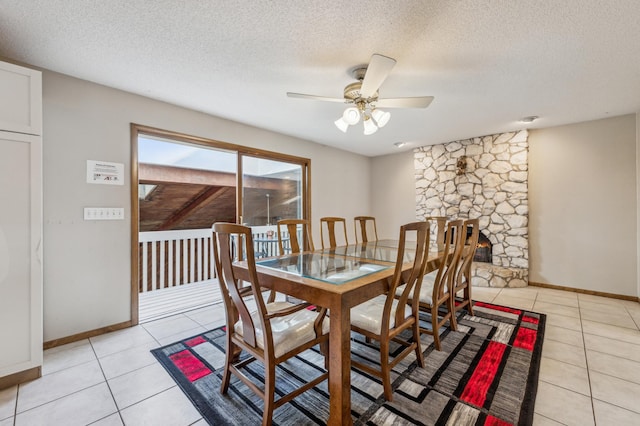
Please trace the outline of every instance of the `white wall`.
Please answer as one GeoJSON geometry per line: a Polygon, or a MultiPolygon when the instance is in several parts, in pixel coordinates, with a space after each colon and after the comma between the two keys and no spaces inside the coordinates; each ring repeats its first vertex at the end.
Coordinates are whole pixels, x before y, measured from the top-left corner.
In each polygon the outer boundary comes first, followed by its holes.
{"type": "MultiPolygon", "coordinates": [[[[636,138],[640,142],[640,130],[636,130],[636,114],[619,117],[531,131],[529,136],[530,254],[530,281],[560,286],[640,297],[640,287],[638,283],[638,226],[636,155],[636,138]]],[[[409,151],[394,155],[377,157],[372,160],[372,209],[386,237],[390,237],[401,224],[415,219],[415,189],[413,163],[413,153],[409,151]]]]}
{"type": "Polygon", "coordinates": [[[413,151],[410,150],[396,154],[372,158],[371,189],[373,204],[372,212],[376,220],[379,238],[398,238],[400,226],[416,220],[415,194],[415,179],[413,151]]]}
{"type": "Polygon", "coordinates": [[[640,111],[636,115],[636,186],[636,204],[637,208],[636,213],[636,231],[637,237],[636,246],[637,254],[636,263],[637,268],[636,269],[637,295],[640,300],[640,173],[637,172],[640,170],[640,111]]]}
{"type": "Polygon", "coordinates": [[[530,281],[631,296],[637,296],[637,237],[636,170],[636,132],[635,114],[619,117],[531,131],[529,139],[530,151],[530,178],[529,182],[530,204],[530,281]]]}
{"type": "Polygon", "coordinates": [[[370,211],[369,182],[370,158],[233,122],[44,70],[43,74],[44,156],[44,340],[49,341],[127,321],[130,317],[130,127],[131,122],[222,141],[310,158],[312,174],[312,218],[314,225],[314,237],[319,243],[319,217],[324,216],[343,216],[349,218],[370,211]],[[126,173],[124,186],[86,184],[86,163],[88,159],[124,163],[126,173]],[[125,207],[125,221],[83,222],[83,207],[125,207]]]}

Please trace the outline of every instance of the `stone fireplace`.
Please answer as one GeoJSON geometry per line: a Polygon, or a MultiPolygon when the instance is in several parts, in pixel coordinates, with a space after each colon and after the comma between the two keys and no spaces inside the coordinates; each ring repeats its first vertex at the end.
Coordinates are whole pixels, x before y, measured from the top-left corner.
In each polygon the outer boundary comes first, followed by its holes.
{"type": "Polygon", "coordinates": [[[414,149],[414,160],[416,176],[416,216],[419,220],[429,216],[445,216],[449,218],[478,218],[482,235],[488,240],[491,259],[489,263],[475,260],[472,267],[472,285],[498,287],[522,287],[528,284],[528,131],[524,131],[492,135],[414,149]]]}
{"type": "MultiPolygon", "coordinates": [[[[474,262],[480,262],[491,263],[493,262],[492,253],[492,244],[489,238],[485,236],[484,232],[480,232],[479,234],[476,252],[473,259],[474,262]]],[[[471,229],[468,229],[467,234],[467,239],[471,238],[471,229]]]]}

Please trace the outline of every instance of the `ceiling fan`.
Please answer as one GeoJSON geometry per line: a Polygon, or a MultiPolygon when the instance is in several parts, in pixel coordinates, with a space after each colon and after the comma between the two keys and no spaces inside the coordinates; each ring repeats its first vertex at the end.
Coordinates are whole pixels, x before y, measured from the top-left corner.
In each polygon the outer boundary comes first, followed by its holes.
{"type": "Polygon", "coordinates": [[[297,93],[287,92],[287,96],[294,98],[310,99],[324,101],[345,103],[350,105],[339,119],[333,123],[345,133],[350,125],[356,125],[362,118],[364,127],[364,134],[369,135],[375,133],[380,128],[387,124],[390,118],[390,113],[377,108],[427,108],[433,100],[433,96],[393,98],[379,98],[378,90],[396,63],[395,59],[378,54],[373,54],[368,66],[360,66],[353,69],[352,74],[358,81],[344,87],[344,98],[335,98],[297,93]]]}

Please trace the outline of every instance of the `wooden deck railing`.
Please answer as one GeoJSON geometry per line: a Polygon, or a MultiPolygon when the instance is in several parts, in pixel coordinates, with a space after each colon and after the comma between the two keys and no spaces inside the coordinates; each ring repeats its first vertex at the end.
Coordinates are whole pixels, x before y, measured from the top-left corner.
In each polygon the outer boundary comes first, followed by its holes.
{"type": "MultiPolygon", "coordinates": [[[[210,228],[189,230],[143,232],[139,232],[139,292],[146,292],[198,282],[209,280],[215,278],[215,268],[213,264],[212,239],[212,232],[210,228]]],[[[265,257],[274,256],[279,253],[275,226],[253,227],[254,249],[256,257],[265,257]]]]}

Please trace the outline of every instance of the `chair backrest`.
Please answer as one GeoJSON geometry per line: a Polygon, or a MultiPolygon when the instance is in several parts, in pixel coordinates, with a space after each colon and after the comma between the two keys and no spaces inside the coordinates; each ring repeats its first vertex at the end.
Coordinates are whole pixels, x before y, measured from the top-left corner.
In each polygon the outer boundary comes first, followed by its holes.
{"type": "MultiPolygon", "coordinates": [[[[411,222],[400,227],[399,243],[397,257],[394,274],[384,307],[383,320],[381,330],[389,330],[389,315],[395,298],[399,301],[395,312],[395,324],[398,326],[405,321],[405,307],[413,291],[419,292],[429,255],[429,236],[430,230],[428,222],[411,222]],[[408,278],[403,279],[403,267],[405,260],[405,248],[415,250],[415,255],[411,269],[408,278]],[[403,284],[405,285],[404,289],[401,295],[397,298],[396,289],[403,284]],[[407,234],[415,232],[415,246],[413,246],[413,238],[407,240],[407,234]]],[[[418,316],[419,305],[415,302],[412,306],[412,311],[414,316],[418,316]]]]}
{"type": "Polygon", "coordinates": [[[435,242],[440,245],[444,243],[445,231],[447,219],[445,216],[429,216],[424,219],[434,225],[432,229],[435,228],[435,232],[432,232],[431,236],[435,236],[435,242]]]}
{"type": "Polygon", "coordinates": [[[438,269],[434,283],[432,299],[434,304],[442,299],[446,293],[453,289],[456,282],[458,265],[465,244],[466,234],[466,229],[464,229],[462,220],[452,220],[447,223],[445,232],[446,238],[444,238],[442,253],[442,260],[438,269]]]}
{"type": "Polygon", "coordinates": [[[327,229],[328,239],[329,239],[327,248],[334,248],[337,246],[335,229],[336,225],[341,223],[343,228],[344,234],[344,238],[345,244],[349,244],[348,242],[346,226],[346,222],[345,218],[337,217],[324,217],[320,219],[320,223],[321,239],[322,248],[325,249],[325,240],[324,231],[325,225],[327,229]]]}
{"type": "Polygon", "coordinates": [[[281,254],[285,254],[285,248],[283,242],[283,233],[281,227],[285,227],[289,236],[289,238],[291,253],[299,253],[305,250],[315,250],[312,238],[311,225],[309,220],[303,219],[284,219],[277,222],[279,250],[281,254]],[[298,227],[301,226],[302,236],[301,240],[298,239],[298,227]]]}
{"type": "Polygon", "coordinates": [[[470,286],[471,265],[477,248],[479,236],[479,220],[477,219],[464,220],[463,229],[466,247],[461,256],[456,278],[456,286],[460,286],[465,279],[470,286]]]}
{"type": "Polygon", "coordinates": [[[242,321],[244,342],[257,349],[256,326],[243,297],[252,292],[259,316],[257,316],[265,339],[264,347],[270,346],[271,330],[270,322],[264,319],[267,314],[266,306],[262,297],[256,269],[252,235],[251,228],[241,225],[229,223],[214,223],[213,228],[213,251],[215,264],[218,275],[218,279],[226,310],[227,327],[232,330],[239,317],[242,321]],[[249,286],[242,284],[247,281],[236,278],[232,265],[235,259],[235,253],[245,253],[249,278],[249,286]]]}
{"type": "Polygon", "coordinates": [[[369,216],[355,216],[354,219],[354,228],[356,244],[360,242],[365,243],[369,241],[377,241],[378,239],[375,217],[369,216]],[[369,235],[367,230],[368,228],[373,230],[373,236],[369,235]],[[360,230],[360,234],[361,238],[358,238],[358,230],[360,230]],[[375,235],[375,239],[371,238],[375,235]]]}

